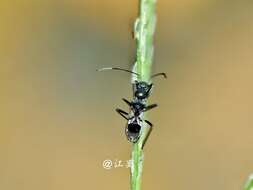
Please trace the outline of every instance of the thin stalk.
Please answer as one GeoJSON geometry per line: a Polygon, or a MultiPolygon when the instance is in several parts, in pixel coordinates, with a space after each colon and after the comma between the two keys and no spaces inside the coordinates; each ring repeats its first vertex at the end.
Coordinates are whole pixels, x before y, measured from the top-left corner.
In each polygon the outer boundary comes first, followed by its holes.
{"type": "Polygon", "coordinates": [[[253,174],[251,174],[248,179],[245,185],[244,190],[253,190],[253,174]]]}
{"type": "MultiPolygon", "coordinates": [[[[136,19],[134,29],[134,34],[136,41],[137,50],[136,51],[136,62],[134,66],[134,72],[141,74],[137,78],[138,81],[143,81],[150,82],[151,72],[153,60],[153,39],[155,28],[156,21],[155,8],[155,4],[156,4],[155,0],[139,0],[139,17],[136,19]]],[[[144,122],[141,131],[141,136],[138,142],[133,144],[132,153],[131,179],[131,190],[141,190],[141,181],[143,162],[144,155],[142,147],[147,136],[149,135],[150,129],[144,122]]],[[[146,119],[146,115],[144,114],[141,119],[143,120],[146,119]]]]}

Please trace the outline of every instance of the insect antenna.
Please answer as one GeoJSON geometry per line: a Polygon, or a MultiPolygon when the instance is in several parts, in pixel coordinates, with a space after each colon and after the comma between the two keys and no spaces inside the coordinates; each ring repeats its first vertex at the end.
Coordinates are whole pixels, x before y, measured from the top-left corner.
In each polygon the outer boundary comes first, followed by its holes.
{"type": "Polygon", "coordinates": [[[159,76],[163,76],[164,78],[168,78],[167,77],[166,73],[157,73],[151,76],[151,78],[153,78],[159,76]]]}
{"type": "Polygon", "coordinates": [[[139,76],[139,74],[129,70],[116,67],[107,67],[109,68],[105,68],[97,69],[97,71],[113,70],[118,70],[130,73],[134,74],[138,76],[139,76]]]}

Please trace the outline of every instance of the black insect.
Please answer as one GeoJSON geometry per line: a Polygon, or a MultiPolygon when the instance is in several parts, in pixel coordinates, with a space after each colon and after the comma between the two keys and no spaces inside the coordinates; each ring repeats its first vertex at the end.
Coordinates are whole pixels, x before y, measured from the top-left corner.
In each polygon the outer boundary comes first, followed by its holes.
{"type": "MultiPolygon", "coordinates": [[[[144,146],[147,139],[152,129],[152,123],[146,120],[143,121],[140,116],[145,112],[158,106],[157,105],[157,104],[146,105],[146,101],[150,94],[153,85],[152,83],[148,83],[144,81],[140,81],[134,80],[133,85],[133,101],[131,102],[123,98],[123,101],[127,103],[130,108],[130,112],[128,113],[118,108],[116,110],[121,116],[127,120],[127,124],[125,129],[125,133],[127,137],[127,138],[130,142],[135,143],[139,140],[140,136],[141,128],[143,122],[144,122],[150,126],[150,129],[144,140],[142,147],[144,146]]],[[[139,74],[132,71],[115,67],[111,68],[103,68],[98,70],[98,71],[111,70],[118,70],[128,72],[133,74],[139,76],[139,74]]],[[[164,78],[168,78],[167,77],[165,73],[158,73],[151,76],[151,78],[162,75],[164,78]]]]}

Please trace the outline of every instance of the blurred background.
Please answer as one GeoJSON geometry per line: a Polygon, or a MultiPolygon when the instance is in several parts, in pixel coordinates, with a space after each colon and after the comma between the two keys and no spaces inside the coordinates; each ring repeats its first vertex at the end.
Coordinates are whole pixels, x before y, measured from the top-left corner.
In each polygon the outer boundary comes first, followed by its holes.
{"type": "MultiPolygon", "coordinates": [[[[0,82],[1,86],[0,103],[0,190],[81,190],[85,189],[124,190],[129,189],[129,169],[112,167],[109,171],[102,167],[103,160],[109,159],[115,162],[119,160],[125,161],[130,159],[131,145],[127,142],[124,132],[125,122],[115,111],[116,106],[128,110],[120,98],[124,97],[130,99],[132,95],[129,74],[115,71],[98,73],[94,70],[106,66],[117,66],[130,69],[134,61],[135,45],[131,37],[132,25],[137,14],[138,0],[117,1],[113,0],[100,1],[96,0],[70,1],[48,0],[30,1],[1,0],[0,5],[0,82]]],[[[155,86],[150,102],[159,104],[159,108],[150,112],[149,118],[154,124],[154,129],[145,148],[145,158],[143,180],[143,189],[148,190],[156,189],[195,190],[237,190],[242,188],[248,176],[253,170],[253,98],[253,53],[253,1],[247,0],[236,1],[232,0],[158,0],[157,7],[158,19],[155,40],[155,54],[153,72],[167,72],[168,80],[155,79],[155,86]]]]}

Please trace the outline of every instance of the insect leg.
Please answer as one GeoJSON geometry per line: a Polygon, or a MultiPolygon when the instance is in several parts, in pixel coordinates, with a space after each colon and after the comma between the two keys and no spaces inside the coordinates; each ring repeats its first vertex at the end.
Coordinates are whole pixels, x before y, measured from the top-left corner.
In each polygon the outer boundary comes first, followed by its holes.
{"type": "Polygon", "coordinates": [[[147,105],[149,106],[145,107],[143,111],[147,111],[154,108],[158,106],[157,104],[150,104],[152,105],[147,105]]]}
{"type": "Polygon", "coordinates": [[[133,104],[124,98],[121,99],[131,107],[132,105],[133,104]]]}
{"type": "Polygon", "coordinates": [[[147,94],[149,94],[153,86],[153,84],[151,84],[150,83],[149,88],[147,92],[147,94]]]}
{"type": "Polygon", "coordinates": [[[153,126],[153,124],[147,120],[144,121],[152,128],[153,126]]]}
{"type": "Polygon", "coordinates": [[[127,120],[128,120],[128,116],[127,118],[128,114],[128,113],[118,108],[116,110],[121,116],[127,120]]]}
{"type": "Polygon", "coordinates": [[[144,140],[142,145],[142,149],[143,149],[146,142],[149,136],[152,131],[153,127],[153,124],[147,120],[144,121],[150,126],[150,127],[148,132],[144,140]]]}

